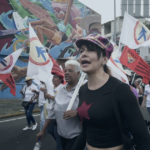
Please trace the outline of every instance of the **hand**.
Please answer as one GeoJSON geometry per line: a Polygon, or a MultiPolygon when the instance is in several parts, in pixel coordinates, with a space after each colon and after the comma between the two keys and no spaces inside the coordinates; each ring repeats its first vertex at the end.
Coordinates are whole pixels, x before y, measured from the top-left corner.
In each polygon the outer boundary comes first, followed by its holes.
{"type": "Polygon", "coordinates": [[[44,137],[45,134],[46,133],[42,131],[40,132],[36,135],[36,141],[38,142],[40,139],[42,141],[44,137]]]}
{"type": "Polygon", "coordinates": [[[144,109],[146,109],[146,107],[144,103],[142,105],[143,110],[144,109]]]}
{"type": "Polygon", "coordinates": [[[39,89],[43,92],[46,92],[46,89],[45,88],[41,88],[39,89]]]}
{"type": "Polygon", "coordinates": [[[66,112],[64,112],[63,119],[68,120],[77,116],[77,111],[75,110],[70,110],[66,112]]]}
{"type": "Polygon", "coordinates": [[[30,103],[32,103],[33,102],[32,98],[29,102],[30,103]]]}
{"type": "Polygon", "coordinates": [[[32,90],[32,92],[36,93],[36,90],[32,90]]]}

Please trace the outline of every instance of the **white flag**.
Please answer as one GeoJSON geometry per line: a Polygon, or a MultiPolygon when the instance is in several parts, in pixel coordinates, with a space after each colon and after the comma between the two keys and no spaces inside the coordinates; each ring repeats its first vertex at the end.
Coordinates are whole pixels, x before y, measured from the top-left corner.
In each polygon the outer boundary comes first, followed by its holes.
{"type": "Polygon", "coordinates": [[[140,47],[145,47],[150,46],[150,32],[148,28],[142,23],[127,13],[125,12],[123,24],[122,29],[120,40],[120,42],[126,45],[130,48],[132,49],[136,49],[140,47]]]}
{"type": "Polygon", "coordinates": [[[51,74],[51,70],[53,66],[53,64],[48,54],[43,46],[39,40],[33,29],[29,23],[29,27],[30,43],[30,50],[29,61],[28,65],[27,76],[29,76],[40,81],[47,82],[48,79],[51,74]]]}
{"type": "Polygon", "coordinates": [[[11,73],[11,71],[15,64],[18,59],[18,58],[21,53],[23,49],[22,48],[18,50],[6,57],[0,61],[0,80],[1,80],[10,88],[10,92],[15,96],[16,94],[16,87],[14,79],[11,73]]]}
{"type": "Polygon", "coordinates": [[[114,50],[107,64],[108,67],[110,68],[112,76],[113,76],[123,82],[129,84],[127,77],[125,74],[124,70],[122,66],[122,64],[121,64],[119,59],[121,55],[120,56],[121,52],[120,54],[119,49],[115,43],[111,41],[112,45],[114,46],[114,50]]]}
{"type": "Polygon", "coordinates": [[[18,59],[18,58],[21,53],[23,49],[24,48],[22,48],[18,50],[9,55],[2,60],[0,62],[0,74],[4,74],[11,73],[11,71],[15,64],[18,59]]]}

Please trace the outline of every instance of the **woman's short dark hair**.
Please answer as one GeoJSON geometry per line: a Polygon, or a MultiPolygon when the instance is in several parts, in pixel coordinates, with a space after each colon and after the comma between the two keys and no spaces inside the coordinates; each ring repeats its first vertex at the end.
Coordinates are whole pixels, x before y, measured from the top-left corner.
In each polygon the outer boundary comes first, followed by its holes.
{"type": "MultiPolygon", "coordinates": [[[[87,49],[91,51],[95,51],[97,53],[98,59],[99,60],[101,56],[101,55],[105,57],[106,56],[107,57],[105,50],[103,49],[97,45],[91,42],[87,41],[83,41],[81,47],[79,48],[80,50],[83,45],[87,47],[87,49]]],[[[110,70],[105,63],[104,67],[104,71],[108,74],[111,75],[111,71],[110,70]]]]}

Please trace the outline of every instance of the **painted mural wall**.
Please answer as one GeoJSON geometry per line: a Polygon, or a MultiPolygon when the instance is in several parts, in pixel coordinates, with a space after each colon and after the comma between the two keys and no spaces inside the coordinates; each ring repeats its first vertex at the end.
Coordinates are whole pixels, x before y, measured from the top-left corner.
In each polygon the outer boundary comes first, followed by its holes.
{"type": "MultiPolygon", "coordinates": [[[[80,20],[89,14],[90,10],[85,6],[76,0],[0,0],[0,61],[5,57],[15,51],[22,47],[25,47],[12,71],[13,76],[17,85],[16,86],[17,89],[16,98],[21,98],[21,94],[19,93],[22,87],[23,82],[26,75],[30,48],[28,37],[29,33],[28,28],[29,23],[33,27],[41,42],[45,47],[50,54],[54,59],[65,58],[77,55],[77,50],[74,43],[79,38],[83,36],[84,32],[80,25],[80,20]]],[[[5,85],[0,82],[0,98],[15,98],[9,93],[10,89],[5,85]]]]}

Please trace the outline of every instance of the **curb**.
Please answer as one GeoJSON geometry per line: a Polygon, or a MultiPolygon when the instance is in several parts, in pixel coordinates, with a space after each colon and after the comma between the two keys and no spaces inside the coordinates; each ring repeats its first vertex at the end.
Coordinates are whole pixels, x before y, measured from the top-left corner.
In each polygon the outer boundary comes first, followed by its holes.
{"type": "MultiPolygon", "coordinates": [[[[0,119],[12,117],[24,115],[25,113],[26,112],[22,112],[20,113],[19,113],[7,115],[0,116],[0,119]]],[[[41,112],[40,111],[40,110],[34,110],[33,113],[41,112]]]]}

